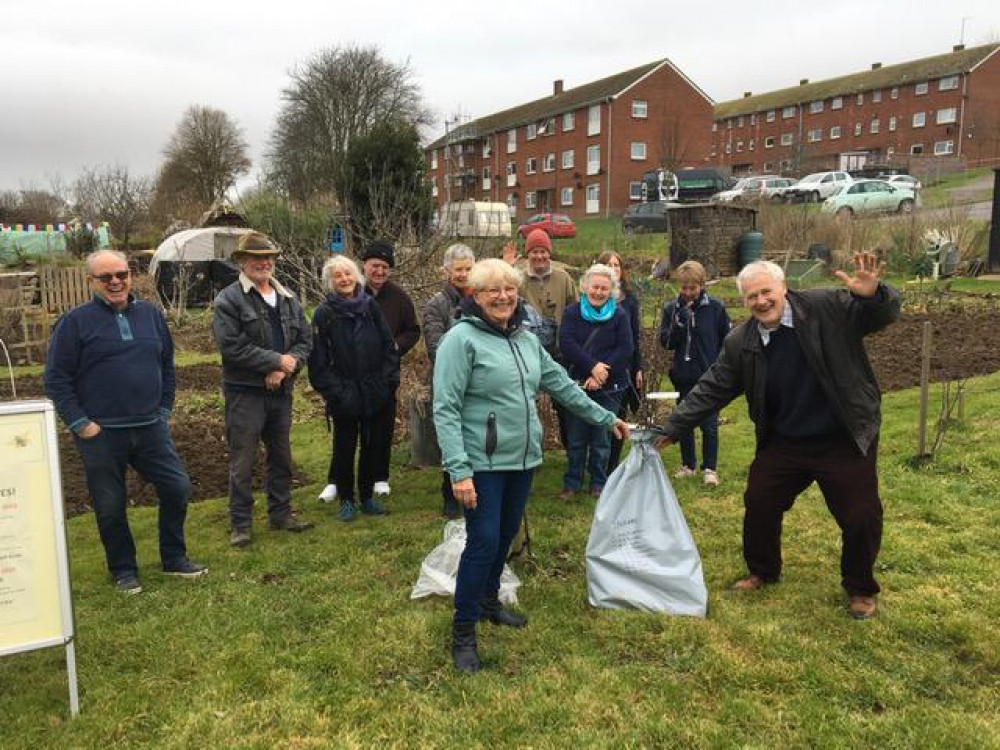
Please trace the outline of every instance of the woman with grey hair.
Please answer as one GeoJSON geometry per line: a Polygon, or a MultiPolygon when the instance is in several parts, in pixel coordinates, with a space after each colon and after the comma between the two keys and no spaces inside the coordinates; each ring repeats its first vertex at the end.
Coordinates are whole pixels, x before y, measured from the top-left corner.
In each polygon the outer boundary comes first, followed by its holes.
{"type": "MultiPolygon", "coordinates": [[[[443,255],[442,266],[446,279],[441,290],[426,303],[423,321],[423,336],[433,372],[437,349],[441,339],[456,319],[461,301],[468,293],[468,277],[475,261],[474,251],[465,244],[456,243],[449,246],[443,255]]],[[[462,510],[451,489],[451,482],[447,472],[443,472],[441,492],[443,500],[442,514],[448,518],[458,518],[462,516],[462,510]]]]}
{"type": "MultiPolygon", "coordinates": [[[[619,289],[619,275],[609,266],[595,263],[585,273],[581,281],[581,301],[568,306],[564,312],[559,334],[559,347],[569,374],[580,383],[594,401],[617,415],[630,384],[629,368],[634,350],[634,340],[628,316],[618,303],[619,289]]],[[[568,497],[582,489],[585,468],[589,471],[591,495],[599,496],[607,479],[607,469],[611,446],[610,435],[607,430],[599,429],[576,417],[571,417],[567,422],[567,468],[564,476],[562,495],[568,497]]]]}
{"type": "Polygon", "coordinates": [[[333,424],[333,451],[329,473],[329,483],[335,485],[341,501],[338,517],[343,521],[353,521],[357,513],[354,485],[355,455],[360,441],[357,484],[361,513],[380,516],[386,511],[373,494],[375,480],[371,457],[373,431],[372,416],[387,403],[398,387],[400,375],[398,349],[381,311],[374,299],[365,293],[365,280],[356,263],[346,256],[336,255],[326,262],[322,270],[323,285],[328,294],[315,311],[312,322],[314,346],[309,359],[309,379],[314,389],[322,395],[326,403],[326,412],[333,424]]]}

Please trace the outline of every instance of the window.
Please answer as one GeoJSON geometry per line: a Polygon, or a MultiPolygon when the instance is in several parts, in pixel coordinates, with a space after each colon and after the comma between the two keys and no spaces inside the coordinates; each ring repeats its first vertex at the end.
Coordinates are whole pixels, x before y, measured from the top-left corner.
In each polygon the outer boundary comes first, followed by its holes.
{"type": "Polygon", "coordinates": [[[936,123],[938,125],[955,123],[957,120],[957,108],[953,108],[939,109],[936,114],[936,123]]]}
{"type": "Polygon", "coordinates": [[[912,144],[910,150],[910,155],[922,155],[924,152],[924,148],[923,144],[912,144]]]}
{"type": "Polygon", "coordinates": [[[744,125],[744,116],[739,116],[737,120],[737,127],[743,127],[744,125]]]}
{"type": "Polygon", "coordinates": [[[516,175],[516,162],[511,161],[506,164],[506,185],[509,187],[513,187],[517,184],[516,175]]]}
{"type": "Polygon", "coordinates": [[[726,121],[726,126],[727,130],[731,130],[733,126],[733,121],[730,119],[726,121]]]}
{"type": "Polygon", "coordinates": [[[748,145],[748,150],[753,151],[755,150],[755,139],[750,139],[748,145]]]}
{"type": "Polygon", "coordinates": [[[793,133],[785,133],[781,135],[780,142],[781,146],[789,146],[793,144],[793,133]]]}
{"type": "Polygon", "coordinates": [[[943,141],[938,141],[934,143],[934,155],[936,156],[949,155],[954,153],[954,140],[945,140],[943,141]]]}
{"type": "Polygon", "coordinates": [[[573,203],[573,192],[574,192],[572,187],[562,187],[560,193],[560,202],[562,206],[571,206],[573,203]]]}
{"type": "Polygon", "coordinates": [[[457,187],[462,187],[463,183],[463,177],[460,175],[456,175],[453,180],[454,186],[457,187]]]}
{"type": "Polygon", "coordinates": [[[890,89],[890,99],[894,100],[898,99],[899,95],[899,89],[896,85],[890,89]]]}
{"type": "Polygon", "coordinates": [[[632,100],[632,117],[644,119],[647,118],[648,108],[648,104],[646,100],[632,100]]]}
{"type": "Polygon", "coordinates": [[[769,172],[773,171],[773,163],[769,162],[765,162],[763,167],[763,171],[765,172],[769,172]]]}
{"type": "Polygon", "coordinates": [[[482,157],[487,160],[491,155],[491,148],[489,144],[484,141],[482,148],[482,157]]]}
{"type": "Polygon", "coordinates": [[[915,95],[923,95],[927,94],[928,90],[928,83],[926,82],[915,83],[914,91],[915,95]]]}
{"type": "Polygon", "coordinates": [[[537,123],[530,123],[525,126],[525,140],[534,140],[537,135],[537,123]]]}
{"type": "Polygon", "coordinates": [[[816,114],[824,112],[824,103],[821,99],[820,101],[812,101],[809,106],[809,110],[810,114],[816,114]]]}
{"type": "Polygon", "coordinates": [[[938,86],[939,91],[953,90],[958,88],[959,80],[959,75],[953,75],[939,79],[938,86]]]}
{"type": "Polygon", "coordinates": [[[590,175],[597,174],[600,169],[600,146],[597,145],[587,147],[587,161],[586,174],[590,175]]]}
{"type": "Polygon", "coordinates": [[[538,135],[550,136],[555,134],[555,118],[551,117],[543,121],[538,128],[538,135]]]}
{"type": "Polygon", "coordinates": [[[810,129],[807,134],[807,142],[819,142],[822,138],[822,129],[810,129]]]}
{"type": "Polygon", "coordinates": [[[574,166],[574,150],[566,150],[562,152],[562,161],[561,161],[563,169],[572,169],[574,166]]]}
{"type": "Polygon", "coordinates": [[[829,139],[839,139],[841,136],[841,126],[833,126],[830,128],[829,135],[829,139]]]}
{"type": "Polygon", "coordinates": [[[915,128],[924,127],[926,123],[926,112],[918,112],[913,114],[912,121],[912,127],[915,128]]]}
{"type": "Polygon", "coordinates": [[[712,127],[712,132],[717,132],[718,128],[718,122],[713,122],[712,127]]]}
{"type": "Polygon", "coordinates": [[[438,190],[438,180],[436,175],[431,178],[431,189],[432,197],[437,197],[439,193],[438,190]]]}
{"type": "Polygon", "coordinates": [[[742,152],[743,150],[744,142],[741,140],[736,142],[736,151],[738,152],[742,152]]]}
{"type": "Polygon", "coordinates": [[[839,110],[843,108],[843,99],[840,95],[831,99],[831,110],[839,110]]]}
{"type": "Polygon", "coordinates": [[[897,120],[896,116],[890,116],[888,123],[888,131],[892,132],[896,131],[897,127],[897,120]]]}
{"type": "Polygon", "coordinates": [[[766,136],[764,142],[764,146],[766,149],[773,148],[775,144],[775,136],[766,136]]]}
{"type": "Polygon", "coordinates": [[[516,152],[516,129],[510,129],[507,133],[507,140],[506,151],[508,154],[516,152]]]}
{"type": "Polygon", "coordinates": [[[458,167],[460,168],[464,168],[465,166],[464,158],[464,154],[459,153],[461,154],[458,154],[458,167]]]}
{"type": "Polygon", "coordinates": [[[600,105],[593,105],[588,108],[587,129],[587,135],[591,136],[600,134],[601,118],[601,112],[600,105]]]}
{"type": "Polygon", "coordinates": [[[647,150],[645,142],[632,142],[630,146],[630,155],[631,159],[641,161],[646,159],[646,154],[647,150]]]}
{"type": "Polygon", "coordinates": [[[591,214],[598,213],[600,205],[600,188],[598,184],[592,184],[587,186],[586,191],[586,213],[591,214]]]}
{"type": "Polygon", "coordinates": [[[572,131],[575,127],[575,112],[567,112],[562,115],[562,131],[572,131]]]}
{"type": "Polygon", "coordinates": [[[629,181],[629,199],[633,201],[639,201],[643,199],[643,182],[639,181],[629,181]]]}
{"type": "Polygon", "coordinates": [[[487,166],[482,168],[482,189],[487,190],[491,187],[491,175],[490,168],[487,166]]]}
{"type": "Polygon", "coordinates": [[[431,152],[431,169],[438,169],[438,153],[436,149],[431,152]]]}
{"type": "Polygon", "coordinates": [[[863,92],[857,94],[856,101],[857,106],[862,106],[864,103],[864,96],[863,92]]]}
{"type": "Polygon", "coordinates": [[[769,110],[766,115],[766,121],[770,123],[775,121],[776,117],[776,110],[769,110]]]}
{"type": "Polygon", "coordinates": [[[535,191],[526,191],[524,196],[525,208],[530,209],[534,209],[537,204],[537,196],[535,191]]]}
{"type": "Polygon", "coordinates": [[[779,163],[779,171],[783,173],[790,172],[792,169],[792,159],[782,159],[779,163]]]}
{"type": "Polygon", "coordinates": [[[516,198],[514,194],[508,194],[506,200],[507,205],[510,212],[513,217],[516,213],[517,204],[516,202],[516,198]]]}
{"type": "Polygon", "coordinates": [[[874,90],[872,93],[872,100],[875,104],[881,102],[882,98],[882,94],[881,90],[874,90]]]}
{"type": "Polygon", "coordinates": [[[749,122],[751,126],[755,126],[757,122],[757,116],[755,113],[750,115],[750,119],[749,122]]]}
{"type": "Polygon", "coordinates": [[[554,152],[546,154],[543,160],[543,172],[550,172],[555,170],[556,162],[556,156],[554,152]]]}
{"type": "Polygon", "coordinates": [[[880,122],[878,118],[873,118],[870,123],[869,131],[871,134],[875,134],[879,133],[880,129],[880,122]]]}
{"type": "Polygon", "coordinates": [[[782,109],[782,119],[788,119],[794,117],[796,113],[796,106],[787,106],[782,109]]]}
{"type": "Polygon", "coordinates": [[[529,175],[537,172],[537,157],[530,157],[526,159],[525,166],[525,173],[529,175]]]}
{"type": "Polygon", "coordinates": [[[854,130],[854,136],[858,136],[862,135],[863,129],[863,124],[859,122],[860,123],[855,123],[854,130]]]}

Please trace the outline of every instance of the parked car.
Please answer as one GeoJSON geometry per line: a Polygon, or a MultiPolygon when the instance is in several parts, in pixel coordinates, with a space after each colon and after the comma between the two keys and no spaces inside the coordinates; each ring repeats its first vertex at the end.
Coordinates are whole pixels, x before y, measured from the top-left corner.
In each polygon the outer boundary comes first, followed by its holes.
{"type": "Polygon", "coordinates": [[[781,189],[788,188],[795,183],[794,179],[771,175],[743,177],[733,188],[717,193],[710,199],[714,202],[748,202],[771,199],[776,195],[781,196],[781,189]]]}
{"type": "Polygon", "coordinates": [[[678,205],[667,201],[652,201],[632,205],[627,208],[623,216],[623,232],[627,234],[653,232],[666,232],[670,229],[667,214],[670,205],[678,205]]]}
{"type": "Polygon", "coordinates": [[[518,227],[517,232],[522,239],[526,237],[528,233],[535,229],[542,229],[552,238],[572,238],[576,236],[576,228],[574,223],[568,215],[555,213],[539,213],[530,217],[518,227]]]}
{"type": "Polygon", "coordinates": [[[805,176],[792,186],[782,192],[783,198],[787,201],[795,201],[818,202],[826,199],[840,188],[853,183],[853,178],[845,171],[831,171],[815,173],[805,176]]]}
{"type": "Polygon", "coordinates": [[[899,186],[894,186],[884,180],[858,180],[846,186],[826,200],[822,208],[824,212],[833,214],[842,218],[848,218],[861,214],[884,213],[911,213],[917,204],[917,197],[915,191],[899,186]]]}
{"type": "Polygon", "coordinates": [[[897,174],[881,178],[891,185],[905,188],[916,191],[922,188],[922,183],[913,176],[905,174],[897,174]]]}
{"type": "Polygon", "coordinates": [[[675,173],[678,183],[678,201],[684,203],[709,201],[713,195],[734,185],[735,181],[723,173],[715,169],[684,169],[675,173]]]}

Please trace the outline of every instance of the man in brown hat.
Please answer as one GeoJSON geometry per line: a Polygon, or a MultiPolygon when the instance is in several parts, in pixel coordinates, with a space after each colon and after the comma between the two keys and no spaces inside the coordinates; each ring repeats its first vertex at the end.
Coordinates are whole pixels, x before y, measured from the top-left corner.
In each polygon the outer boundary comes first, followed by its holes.
{"type": "Polygon", "coordinates": [[[219,293],[215,300],[213,331],[222,356],[225,406],[226,439],[230,454],[230,495],[231,545],[245,548],[251,541],[253,497],[251,485],[253,468],[259,443],[265,445],[267,466],[266,477],[267,509],[270,529],[299,532],[312,528],[312,524],[299,519],[291,507],[290,486],[292,471],[290,436],[294,378],[307,360],[312,344],[310,327],[296,297],[273,277],[276,257],[281,253],[264,234],[252,232],[242,236],[232,258],[240,268],[239,278],[219,293]]]}

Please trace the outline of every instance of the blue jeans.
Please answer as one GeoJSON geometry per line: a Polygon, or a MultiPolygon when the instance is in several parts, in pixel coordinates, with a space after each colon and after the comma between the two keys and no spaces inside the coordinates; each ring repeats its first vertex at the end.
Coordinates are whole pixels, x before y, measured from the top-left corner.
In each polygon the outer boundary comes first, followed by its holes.
{"type": "MultiPolygon", "coordinates": [[[[714,411],[707,414],[704,420],[699,426],[702,433],[703,452],[702,469],[716,470],[718,457],[718,412],[714,411]]],[[[693,430],[684,433],[679,439],[681,453],[682,465],[692,469],[698,468],[694,434],[693,430]]],[[[693,388],[693,385],[683,386],[677,386],[679,395],[678,404],[682,401],[693,388]]]]}
{"type": "Polygon", "coordinates": [[[187,507],[191,492],[191,483],[173,443],[167,424],[161,420],[146,426],[127,428],[103,428],[97,436],[86,440],[75,436],[75,441],[82,460],[101,540],[105,550],[108,568],[113,575],[137,571],[136,548],[127,519],[126,469],[129,464],[155,487],[159,500],[159,547],[162,564],[170,565],[186,558],[184,531],[187,507]]]}
{"type": "MultiPolygon", "coordinates": [[[[611,432],[607,426],[590,424],[579,417],[570,413],[567,422],[567,454],[568,462],[563,481],[563,488],[574,491],[580,490],[583,484],[585,466],[589,472],[592,488],[599,489],[606,483],[608,462],[611,450],[611,432]]],[[[613,413],[618,413],[625,391],[607,391],[602,390],[587,394],[598,404],[613,413]]]]}
{"type": "Polygon", "coordinates": [[[511,543],[519,530],[533,478],[533,469],[521,471],[474,472],[473,479],[477,497],[477,506],[473,509],[465,508],[466,544],[460,560],[456,583],[454,622],[476,622],[480,615],[480,602],[485,599],[493,599],[498,595],[501,575],[511,543]]]}

